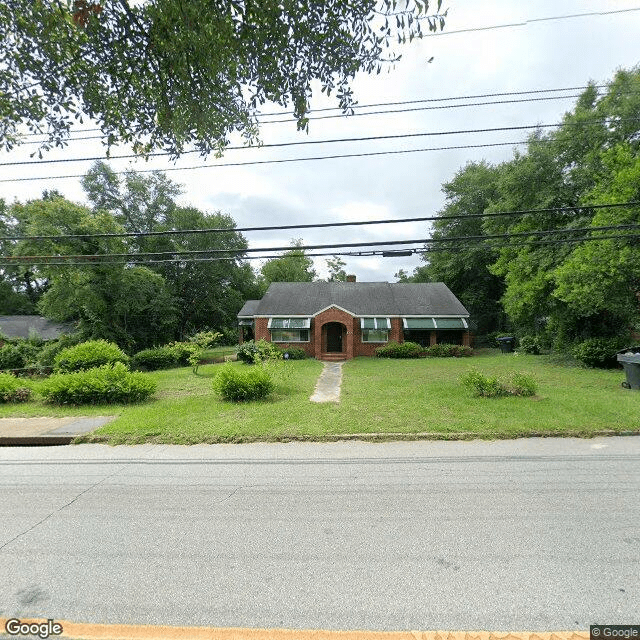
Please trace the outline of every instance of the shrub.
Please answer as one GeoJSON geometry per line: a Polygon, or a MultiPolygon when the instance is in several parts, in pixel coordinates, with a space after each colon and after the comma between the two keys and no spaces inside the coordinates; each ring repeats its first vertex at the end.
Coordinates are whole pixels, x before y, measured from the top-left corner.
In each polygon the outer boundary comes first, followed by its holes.
{"type": "Polygon", "coordinates": [[[590,338],[574,346],[571,350],[572,355],[578,360],[590,367],[609,368],[617,366],[616,353],[624,347],[625,343],[619,338],[590,338]]]}
{"type": "Polygon", "coordinates": [[[74,335],[63,335],[57,340],[48,342],[41,348],[36,357],[36,363],[39,367],[44,368],[53,367],[55,363],[55,357],[63,350],[81,343],[80,335],[76,334],[74,335]]]}
{"type": "Polygon", "coordinates": [[[509,387],[509,392],[511,395],[527,397],[534,396],[537,390],[537,384],[534,378],[530,375],[519,373],[513,375],[511,384],[509,387]]]}
{"type": "Polygon", "coordinates": [[[30,388],[21,386],[19,380],[10,374],[0,373],[0,403],[17,402],[25,402],[29,400],[31,392],[30,388]]]}
{"type": "Polygon", "coordinates": [[[39,391],[46,401],[55,404],[68,404],[75,405],[86,404],[131,403],[145,400],[155,392],[157,386],[155,381],[143,373],[129,371],[124,363],[118,362],[111,365],[107,364],[96,368],[69,373],[55,374],[41,383],[39,391]]]}
{"type": "Polygon", "coordinates": [[[137,369],[152,370],[166,369],[178,366],[178,355],[175,349],[169,346],[161,347],[143,350],[136,353],[131,360],[131,366],[137,369]]]}
{"type": "Polygon", "coordinates": [[[519,340],[519,351],[526,354],[535,355],[540,355],[542,346],[541,344],[541,340],[538,336],[532,335],[524,335],[519,340]]]}
{"type": "Polygon", "coordinates": [[[213,381],[213,388],[223,399],[235,402],[257,400],[265,397],[274,389],[274,384],[268,372],[261,367],[254,367],[250,369],[239,369],[229,363],[221,366],[213,381]]]}
{"type": "Polygon", "coordinates": [[[282,352],[284,359],[295,360],[303,360],[308,357],[306,352],[303,348],[299,347],[278,347],[282,352]]]}
{"type": "Polygon", "coordinates": [[[473,355],[473,351],[470,347],[466,346],[451,344],[438,344],[428,347],[425,351],[425,355],[429,357],[469,357],[473,355]]]}
{"type": "Polygon", "coordinates": [[[494,376],[487,376],[476,370],[472,370],[461,377],[461,381],[465,387],[471,390],[475,396],[484,397],[498,397],[507,395],[507,388],[494,376]]]}
{"type": "Polygon", "coordinates": [[[0,370],[22,368],[24,365],[24,361],[23,356],[20,351],[15,345],[6,342],[0,349],[0,370]]]}
{"type": "Polygon", "coordinates": [[[165,346],[173,350],[176,360],[176,364],[179,366],[185,366],[189,365],[192,354],[200,352],[200,348],[196,343],[186,342],[172,342],[165,346]]]}
{"type": "Polygon", "coordinates": [[[283,352],[274,344],[263,339],[256,342],[252,340],[244,343],[238,347],[237,352],[238,359],[247,364],[253,364],[257,362],[273,359],[282,359],[283,352]]]}
{"type": "Polygon", "coordinates": [[[503,382],[496,376],[488,376],[474,369],[470,371],[461,377],[462,384],[469,389],[476,397],[501,397],[509,395],[516,396],[529,397],[535,395],[537,388],[537,384],[532,376],[525,374],[517,373],[513,375],[511,382],[503,382]]]}
{"type": "Polygon", "coordinates": [[[423,348],[418,344],[410,341],[399,343],[392,341],[387,344],[376,349],[375,352],[377,357],[390,358],[417,358],[421,356],[423,352],[423,348]]]}
{"type": "Polygon", "coordinates": [[[54,370],[61,373],[85,370],[108,364],[122,363],[126,365],[129,363],[129,357],[114,343],[108,342],[104,340],[95,340],[81,343],[75,346],[64,349],[57,354],[54,359],[54,370]]]}
{"type": "Polygon", "coordinates": [[[210,349],[217,345],[223,335],[222,333],[213,331],[204,331],[195,334],[188,339],[189,343],[194,343],[202,349],[210,349]]]}

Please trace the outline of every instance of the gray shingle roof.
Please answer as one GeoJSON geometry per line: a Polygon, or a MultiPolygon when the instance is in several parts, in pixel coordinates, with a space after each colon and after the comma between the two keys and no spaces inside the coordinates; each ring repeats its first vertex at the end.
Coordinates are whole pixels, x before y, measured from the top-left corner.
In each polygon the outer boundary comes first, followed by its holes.
{"type": "Polygon", "coordinates": [[[237,317],[253,317],[258,306],[261,300],[247,300],[240,311],[238,312],[237,317]]]}
{"type": "Polygon", "coordinates": [[[314,315],[325,308],[335,305],[350,312],[355,316],[390,315],[425,315],[466,316],[470,314],[444,283],[429,283],[345,282],[319,282],[306,283],[272,283],[263,298],[259,301],[248,301],[238,315],[269,316],[314,315]],[[253,302],[258,302],[252,313],[248,313],[247,305],[253,302]]]}
{"type": "Polygon", "coordinates": [[[35,315],[16,315],[14,316],[0,316],[0,332],[9,338],[29,338],[30,331],[35,333],[44,340],[49,340],[58,338],[64,333],[71,333],[74,329],[69,325],[54,322],[43,317],[35,315]]]}

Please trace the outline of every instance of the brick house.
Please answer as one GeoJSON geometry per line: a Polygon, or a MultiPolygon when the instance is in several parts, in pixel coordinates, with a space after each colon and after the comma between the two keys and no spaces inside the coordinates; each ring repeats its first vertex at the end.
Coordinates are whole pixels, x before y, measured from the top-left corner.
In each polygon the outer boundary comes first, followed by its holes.
{"type": "Polygon", "coordinates": [[[291,346],[303,348],[309,356],[324,360],[350,359],[357,356],[373,356],[377,348],[391,341],[399,342],[412,341],[427,346],[439,343],[470,345],[472,336],[469,325],[469,313],[444,283],[417,283],[357,282],[351,275],[348,282],[284,282],[272,283],[262,299],[247,301],[238,315],[241,342],[248,339],[271,341],[284,348],[291,346]]]}

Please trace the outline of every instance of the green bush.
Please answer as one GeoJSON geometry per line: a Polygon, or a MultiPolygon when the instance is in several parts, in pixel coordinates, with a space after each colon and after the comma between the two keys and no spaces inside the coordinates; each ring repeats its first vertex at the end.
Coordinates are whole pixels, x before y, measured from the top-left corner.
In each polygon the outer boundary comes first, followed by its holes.
{"type": "Polygon", "coordinates": [[[518,350],[522,353],[533,355],[540,355],[542,347],[541,340],[539,336],[531,335],[526,335],[519,338],[519,346],[518,350]]]}
{"type": "Polygon", "coordinates": [[[537,391],[537,384],[535,380],[531,375],[519,373],[513,375],[511,384],[508,388],[510,395],[527,397],[534,396],[537,391]]]}
{"type": "Polygon", "coordinates": [[[288,347],[286,348],[280,348],[284,359],[295,360],[303,360],[308,357],[306,352],[303,348],[299,347],[288,347]]]}
{"type": "Polygon", "coordinates": [[[39,392],[47,402],[55,404],[68,404],[72,405],[120,403],[125,404],[143,401],[150,397],[155,391],[157,386],[155,381],[143,373],[129,371],[124,363],[117,362],[91,369],[68,373],[55,374],[40,384],[39,392]]]}
{"type": "Polygon", "coordinates": [[[496,376],[487,376],[476,370],[472,370],[461,377],[461,381],[464,386],[471,390],[475,396],[484,397],[499,397],[507,395],[507,389],[496,376]]]}
{"type": "Polygon", "coordinates": [[[496,376],[488,376],[474,369],[461,376],[461,383],[470,390],[476,397],[493,397],[516,396],[529,397],[535,395],[537,388],[537,384],[534,378],[528,374],[516,373],[512,377],[511,382],[505,382],[501,380],[496,376]]]}
{"type": "Polygon", "coordinates": [[[172,342],[165,346],[172,349],[175,355],[177,366],[185,366],[189,365],[191,356],[195,353],[199,353],[201,349],[196,343],[190,342],[172,342]]]}
{"type": "Polygon", "coordinates": [[[75,346],[64,349],[57,354],[54,359],[54,370],[58,373],[65,373],[90,369],[108,364],[114,364],[118,362],[128,365],[130,358],[114,343],[108,342],[104,340],[95,340],[81,343],[75,346]]]}
{"type": "Polygon", "coordinates": [[[270,374],[261,367],[255,367],[248,369],[240,369],[229,363],[221,366],[213,381],[213,388],[223,399],[235,402],[257,400],[265,397],[275,388],[270,374]]]}
{"type": "Polygon", "coordinates": [[[429,347],[425,350],[425,355],[429,357],[469,357],[473,355],[473,350],[467,346],[451,344],[437,344],[429,347]]]}
{"type": "Polygon", "coordinates": [[[81,343],[81,338],[78,333],[73,335],[62,335],[59,339],[45,343],[36,356],[36,364],[41,368],[53,368],[55,361],[55,357],[63,350],[81,343]]]}
{"type": "Polygon", "coordinates": [[[377,357],[386,358],[417,358],[421,356],[424,350],[419,344],[408,341],[401,343],[392,341],[385,345],[377,348],[376,347],[375,352],[377,357]]]}
{"type": "Polygon", "coordinates": [[[222,333],[214,331],[203,331],[195,334],[188,339],[189,343],[194,343],[202,349],[210,349],[217,345],[223,336],[222,333]]]}
{"type": "Polygon", "coordinates": [[[23,356],[19,349],[14,344],[6,343],[0,348],[0,370],[17,369],[24,367],[24,361],[23,356]]]}
{"type": "Polygon", "coordinates": [[[572,355],[578,360],[590,367],[605,368],[611,368],[617,366],[617,362],[616,353],[628,345],[620,338],[590,338],[574,346],[571,350],[572,355]]]}
{"type": "Polygon", "coordinates": [[[150,370],[148,371],[178,367],[178,354],[174,348],[166,346],[151,349],[147,349],[140,351],[133,356],[131,360],[131,366],[137,369],[150,370]]]}
{"type": "Polygon", "coordinates": [[[31,392],[31,389],[27,387],[21,386],[20,381],[11,374],[0,373],[0,403],[17,402],[25,402],[29,400],[31,392]]]}
{"type": "Polygon", "coordinates": [[[247,364],[253,364],[257,362],[273,359],[274,360],[282,359],[283,353],[276,345],[263,339],[256,342],[252,340],[244,343],[237,348],[237,356],[239,360],[247,364]]]}

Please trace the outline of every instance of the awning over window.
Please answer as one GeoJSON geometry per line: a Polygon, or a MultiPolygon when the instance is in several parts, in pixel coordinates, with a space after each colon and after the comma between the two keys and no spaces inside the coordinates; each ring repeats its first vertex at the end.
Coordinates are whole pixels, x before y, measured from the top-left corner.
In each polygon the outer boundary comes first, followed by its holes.
{"type": "Polygon", "coordinates": [[[268,329],[310,329],[310,318],[289,318],[283,317],[281,318],[270,318],[268,324],[268,329]]]}
{"type": "Polygon", "coordinates": [[[253,326],[254,322],[253,319],[243,319],[239,320],[239,326],[253,326]]]}
{"type": "Polygon", "coordinates": [[[364,329],[383,330],[387,330],[391,328],[390,318],[386,317],[362,317],[361,320],[361,328],[364,329]]]}
{"type": "Polygon", "coordinates": [[[444,318],[424,317],[405,317],[403,320],[403,326],[405,330],[427,330],[431,329],[436,330],[449,329],[453,330],[468,329],[468,325],[465,318],[457,317],[444,318]]]}
{"type": "Polygon", "coordinates": [[[409,330],[418,330],[435,329],[436,327],[433,318],[425,317],[423,318],[403,318],[403,325],[404,329],[409,330]]]}

